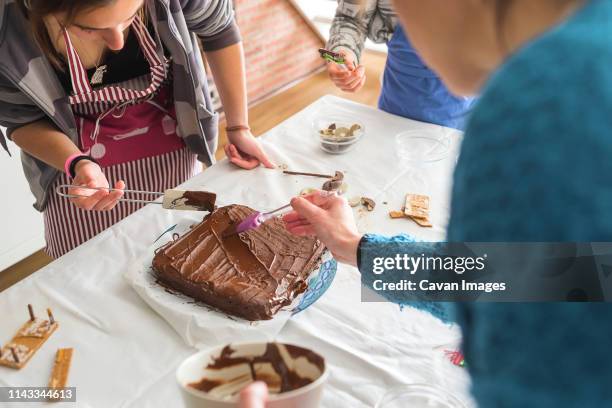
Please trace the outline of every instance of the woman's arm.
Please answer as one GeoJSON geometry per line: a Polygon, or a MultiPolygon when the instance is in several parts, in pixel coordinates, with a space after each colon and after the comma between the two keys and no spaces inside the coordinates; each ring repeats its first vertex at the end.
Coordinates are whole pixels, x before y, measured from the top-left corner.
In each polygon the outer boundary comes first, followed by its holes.
{"type": "Polygon", "coordinates": [[[212,72],[224,109],[227,127],[231,127],[249,124],[247,99],[246,78],[244,55],[242,43],[240,42],[218,50],[206,52],[206,56],[212,72]]]}
{"type": "MultiPolygon", "coordinates": [[[[338,261],[359,267],[362,277],[362,282],[366,287],[373,288],[375,279],[382,279],[387,282],[396,282],[411,277],[406,270],[390,268],[381,275],[374,273],[375,266],[380,266],[377,259],[407,255],[411,256],[444,251],[443,244],[419,243],[407,235],[401,235],[390,238],[371,234],[361,235],[357,230],[352,211],[344,198],[316,192],[307,196],[294,198],[291,203],[295,211],[284,216],[283,218],[289,231],[297,235],[316,235],[327,247],[338,261]]],[[[443,303],[418,300],[416,294],[403,291],[383,291],[378,292],[390,301],[428,311],[445,322],[452,320],[447,306],[443,303]]]]}
{"type": "Polygon", "coordinates": [[[248,128],[249,121],[248,114],[245,64],[242,43],[240,42],[218,50],[205,52],[225,111],[227,129],[238,127],[245,127],[241,129],[231,130],[227,132],[229,143],[225,147],[226,154],[231,162],[243,168],[252,169],[262,164],[268,168],[276,167],[269,159],[248,128]]]}
{"type": "MultiPolygon", "coordinates": [[[[56,129],[48,120],[44,119],[25,125],[14,130],[11,135],[12,139],[22,150],[53,167],[63,172],[65,162],[69,156],[80,152],[77,146],[64,134],[56,129]]],[[[74,204],[81,208],[89,210],[110,210],[117,204],[117,200],[122,196],[123,192],[115,192],[86,190],[74,188],[70,190],[70,194],[87,195],[87,198],[70,199],[74,204]]],[[[77,162],[75,169],[76,176],[73,181],[73,185],[78,186],[99,187],[108,188],[109,184],[101,169],[96,163],[86,160],[77,162]]],[[[123,181],[119,181],[115,184],[115,188],[121,190],[125,188],[123,181]]]]}
{"type": "Polygon", "coordinates": [[[11,135],[12,140],[16,144],[24,151],[42,161],[59,170],[63,171],[65,161],[69,156],[79,152],[78,147],[72,142],[68,136],[58,130],[47,120],[44,119],[18,128],[13,131],[11,135]]]}
{"type": "Polygon", "coordinates": [[[269,159],[248,128],[249,121],[248,114],[245,65],[242,43],[240,42],[221,49],[206,52],[207,59],[211,69],[225,112],[228,130],[228,139],[230,143],[225,147],[225,151],[230,161],[238,166],[248,169],[256,168],[260,163],[269,168],[276,167],[269,159]],[[231,127],[243,127],[232,130],[231,127]]]}
{"type": "Polygon", "coordinates": [[[231,162],[243,168],[252,169],[262,164],[269,168],[276,167],[270,161],[261,147],[248,128],[248,111],[244,55],[239,30],[235,21],[232,0],[181,0],[181,6],[185,19],[190,30],[198,35],[202,41],[205,53],[218,89],[226,116],[227,128],[238,127],[239,129],[227,131],[229,142],[225,147],[226,154],[231,162]]]}

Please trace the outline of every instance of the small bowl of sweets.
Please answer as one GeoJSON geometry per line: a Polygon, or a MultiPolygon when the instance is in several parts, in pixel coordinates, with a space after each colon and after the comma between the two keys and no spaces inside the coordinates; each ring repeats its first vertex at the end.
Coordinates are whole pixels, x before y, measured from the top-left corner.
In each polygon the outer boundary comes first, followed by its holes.
{"type": "Polygon", "coordinates": [[[342,154],[347,152],[354,148],[357,142],[362,138],[365,133],[365,126],[360,122],[349,117],[337,116],[322,116],[313,120],[313,131],[320,143],[321,150],[331,154],[342,154]]]}

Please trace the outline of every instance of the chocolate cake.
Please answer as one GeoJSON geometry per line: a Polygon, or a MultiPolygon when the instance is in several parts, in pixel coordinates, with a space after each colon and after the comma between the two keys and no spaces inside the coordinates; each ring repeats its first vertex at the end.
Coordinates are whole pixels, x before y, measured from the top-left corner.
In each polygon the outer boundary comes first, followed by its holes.
{"type": "Polygon", "coordinates": [[[269,220],[258,228],[223,238],[222,234],[227,227],[242,220],[255,211],[245,206],[233,205],[216,209],[183,236],[157,250],[153,260],[153,267],[159,282],[223,312],[253,321],[271,319],[282,307],[290,304],[298,295],[306,290],[308,277],[319,265],[324,249],[323,244],[316,238],[295,236],[288,232],[280,219],[269,220]]]}

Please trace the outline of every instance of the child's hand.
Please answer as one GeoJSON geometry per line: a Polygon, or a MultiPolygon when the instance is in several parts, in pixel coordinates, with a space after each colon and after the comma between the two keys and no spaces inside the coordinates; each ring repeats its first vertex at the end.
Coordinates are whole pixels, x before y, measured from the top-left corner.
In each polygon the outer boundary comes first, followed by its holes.
{"type": "Polygon", "coordinates": [[[361,65],[356,67],[352,56],[343,51],[339,51],[340,54],[344,56],[346,69],[333,62],[328,62],[327,67],[328,73],[331,80],[338,88],[344,91],[353,93],[359,91],[364,86],[366,79],[365,68],[361,65]]]}
{"type": "MultiPolygon", "coordinates": [[[[123,191],[116,191],[110,192],[106,190],[97,190],[81,189],[77,187],[82,186],[100,188],[109,188],[109,182],[98,164],[87,160],[82,160],[76,164],[75,172],[76,176],[73,181],[73,188],[69,189],[69,194],[88,196],[85,198],[70,198],[71,202],[78,207],[87,210],[107,211],[112,209],[117,205],[118,201],[123,195],[123,191]]],[[[125,183],[121,180],[116,183],[114,188],[120,190],[125,189],[125,183]]]]}
{"type": "Polygon", "coordinates": [[[272,163],[255,137],[247,129],[239,131],[228,133],[228,138],[229,142],[224,149],[227,156],[231,163],[245,169],[253,169],[262,164],[267,168],[275,168],[276,166],[272,163]]]}

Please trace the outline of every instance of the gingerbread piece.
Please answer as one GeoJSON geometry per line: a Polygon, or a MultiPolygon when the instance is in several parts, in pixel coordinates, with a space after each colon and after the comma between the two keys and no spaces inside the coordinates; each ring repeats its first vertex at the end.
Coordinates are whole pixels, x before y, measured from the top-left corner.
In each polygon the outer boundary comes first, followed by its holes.
{"type": "Polygon", "coordinates": [[[406,194],[406,203],[404,207],[402,207],[401,211],[390,211],[389,216],[394,219],[399,218],[408,218],[414,221],[418,225],[422,227],[429,228],[433,226],[429,218],[429,206],[430,200],[428,196],[415,194],[406,194]]]}
{"type": "Polygon", "coordinates": [[[406,194],[406,205],[404,208],[404,213],[408,216],[413,218],[417,218],[426,219],[429,217],[429,197],[427,196],[416,194],[406,194]]]}
{"type": "Polygon", "coordinates": [[[49,320],[37,319],[30,304],[28,308],[30,318],[17,332],[10,342],[0,349],[0,364],[11,368],[20,369],[25,366],[32,357],[58,327],[60,325],[55,320],[49,308],[48,310],[49,320]]]}
{"type": "Polygon", "coordinates": [[[389,214],[390,218],[395,219],[402,218],[406,218],[410,219],[422,227],[431,227],[433,226],[428,218],[417,218],[409,216],[408,216],[402,211],[389,211],[389,214]]]}
{"type": "MultiPolygon", "coordinates": [[[[73,348],[67,348],[63,349],[58,349],[56,354],[54,367],[53,368],[49,383],[49,388],[56,390],[60,390],[66,387],[73,353],[73,348]]],[[[49,398],[53,401],[55,399],[49,398]]]]}
{"type": "Polygon", "coordinates": [[[429,201],[430,201],[429,197],[425,195],[413,194],[407,194],[407,202],[409,202],[414,206],[426,209],[430,208],[429,207],[429,201]]]}
{"type": "Polygon", "coordinates": [[[32,351],[30,348],[25,345],[12,342],[6,344],[2,350],[1,357],[1,361],[5,361],[8,363],[4,365],[13,364],[17,365],[21,363],[29,358],[32,351]]]}
{"type": "Polygon", "coordinates": [[[406,198],[405,207],[405,214],[413,218],[427,219],[429,215],[429,197],[424,195],[412,194],[407,194],[406,198]]]}
{"type": "Polygon", "coordinates": [[[433,226],[428,218],[422,219],[424,218],[417,218],[408,216],[411,219],[420,226],[423,227],[429,228],[433,226]]]}
{"type": "Polygon", "coordinates": [[[49,330],[52,323],[48,320],[36,319],[30,323],[23,326],[18,333],[18,337],[32,337],[43,338],[49,330]]]}

